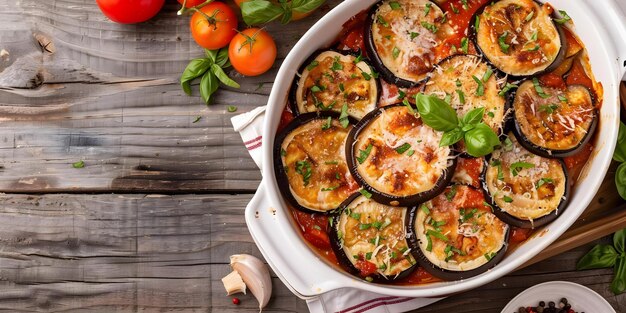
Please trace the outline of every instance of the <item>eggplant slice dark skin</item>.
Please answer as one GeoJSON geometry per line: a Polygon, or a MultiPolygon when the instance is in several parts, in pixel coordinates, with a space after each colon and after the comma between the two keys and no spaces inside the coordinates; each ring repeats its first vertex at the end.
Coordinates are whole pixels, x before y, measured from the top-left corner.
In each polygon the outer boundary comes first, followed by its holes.
{"type": "Polygon", "coordinates": [[[351,176],[343,153],[345,149],[345,140],[354,124],[354,120],[350,119],[348,125],[340,123],[339,115],[334,112],[322,112],[320,113],[309,113],[298,116],[279,132],[275,140],[274,151],[274,165],[275,173],[280,190],[286,200],[297,209],[307,212],[328,212],[339,207],[341,203],[359,188],[356,182],[351,176]]]}
{"type": "Polygon", "coordinates": [[[502,90],[501,85],[507,84],[505,80],[498,77],[492,68],[478,56],[472,55],[453,55],[441,61],[429,74],[428,80],[423,89],[424,94],[437,96],[442,99],[449,97],[449,103],[457,112],[458,116],[464,116],[467,112],[480,107],[484,107],[483,121],[498,134],[503,134],[504,121],[508,108],[506,95],[500,95],[502,90]]]}
{"type": "Polygon", "coordinates": [[[409,88],[417,86],[425,80],[428,73],[442,57],[436,55],[434,50],[442,41],[446,34],[454,32],[449,25],[445,22],[444,13],[434,2],[426,0],[383,0],[372,6],[368,14],[365,26],[365,44],[368,55],[383,79],[402,88],[409,88]]]}
{"type": "Polygon", "coordinates": [[[593,136],[597,127],[599,115],[595,107],[592,95],[586,87],[579,85],[568,85],[565,90],[541,86],[539,80],[528,80],[521,84],[517,92],[513,103],[514,109],[515,134],[521,145],[528,150],[543,157],[565,157],[574,155],[584,148],[593,136]],[[539,94],[537,89],[542,90],[539,94]]]}
{"type": "Polygon", "coordinates": [[[472,17],[470,25],[470,36],[478,50],[491,64],[511,79],[516,80],[549,72],[557,68],[565,58],[567,42],[561,26],[557,25],[552,19],[552,8],[548,5],[544,5],[532,0],[501,0],[494,3],[488,2],[472,17]]]}
{"type": "Polygon", "coordinates": [[[381,89],[378,80],[374,78],[373,69],[367,61],[349,51],[323,50],[315,53],[302,66],[294,82],[290,93],[292,109],[296,115],[310,112],[329,111],[341,112],[343,105],[347,105],[347,113],[354,118],[359,120],[368,113],[376,108],[381,89]]]}
{"type": "Polygon", "coordinates": [[[468,186],[452,185],[437,197],[410,210],[409,215],[406,219],[409,245],[414,256],[420,265],[431,274],[445,280],[455,280],[464,279],[478,275],[493,267],[504,257],[507,246],[510,227],[496,217],[489,206],[485,205],[485,199],[481,190],[468,186]]]}
{"type": "Polygon", "coordinates": [[[494,214],[503,221],[512,226],[523,228],[535,228],[543,226],[555,220],[566,208],[569,201],[570,187],[569,176],[563,160],[540,157],[523,148],[512,134],[509,134],[507,142],[493,152],[487,164],[482,178],[485,197],[490,205],[494,207],[494,214]]]}
{"type": "Polygon", "coordinates": [[[387,282],[404,278],[414,270],[417,263],[409,251],[405,233],[405,221],[407,208],[386,206],[364,196],[357,192],[346,200],[341,207],[331,218],[331,226],[329,230],[329,236],[332,248],[341,266],[350,273],[370,281],[387,282]]]}
{"type": "Polygon", "coordinates": [[[423,124],[417,113],[417,109],[398,104],[376,109],[363,119],[351,130],[346,143],[346,158],[351,173],[364,189],[372,194],[372,198],[381,203],[393,206],[410,206],[434,197],[442,191],[452,178],[456,164],[455,152],[450,146],[438,147],[442,134],[423,124]]]}

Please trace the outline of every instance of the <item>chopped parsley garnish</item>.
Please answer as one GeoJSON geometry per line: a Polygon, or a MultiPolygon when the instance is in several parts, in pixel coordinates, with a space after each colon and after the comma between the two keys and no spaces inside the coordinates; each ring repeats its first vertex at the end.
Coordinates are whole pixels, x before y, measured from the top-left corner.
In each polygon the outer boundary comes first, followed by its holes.
{"type": "Polygon", "coordinates": [[[378,23],[384,26],[385,27],[389,27],[389,24],[388,23],[382,16],[378,15],[377,18],[377,23],[378,23]]]}
{"type": "Polygon", "coordinates": [[[343,92],[345,91],[345,87],[343,83],[340,83],[339,86],[340,91],[343,92]]]}
{"type": "Polygon", "coordinates": [[[406,97],[406,93],[404,91],[400,90],[398,90],[398,96],[397,98],[398,100],[402,100],[406,97]]]}
{"type": "Polygon", "coordinates": [[[431,236],[446,242],[448,241],[448,237],[447,237],[441,233],[441,232],[429,229],[428,231],[427,229],[427,236],[431,236]]]}
{"type": "Polygon", "coordinates": [[[341,112],[339,117],[339,121],[341,125],[343,128],[347,128],[349,126],[348,111],[347,113],[348,108],[347,103],[343,103],[345,104],[342,107],[341,112]]]}
{"type": "Polygon", "coordinates": [[[437,28],[436,26],[427,22],[423,21],[421,22],[421,26],[432,32],[432,33],[436,33],[438,29],[437,28]]]}
{"type": "Polygon", "coordinates": [[[511,173],[513,176],[517,176],[521,170],[526,169],[534,168],[535,166],[534,164],[525,162],[515,162],[510,165],[510,169],[511,173]]]}
{"type": "Polygon", "coordinates": [[[400,53],[400,50],[398,48],[394,46],[394,48],[392,50],[392,55],[395,60],[399,55],[400,53]]]}
{"type": "Polygon", "coordinates": [[[453,200],[457,193],[457,190],[456,185],[454,185],[449,189],[451,190],[445,193],[446,198],[450,203],[453,200]]]}
{"type": "Polygon", "coordinates": [[[559,108],[559,106],[555,104],[551,104],[547,105],[540,105],[539,110],[541,112],[546,112],[547,114],[551,114],[559,108]]]}
{"type": "Polygon", "coordinates": [[[303,181],[304,186],[308,186],[310,178],[312,174],[311,168],[311,164],[308,161],[304,160],[302,161],[297,161],[296,164],[296,173],[302,175],[303,181]]]}
{"type": "Polygon", "coordinates": [[[509,203],[513,202],[513,199],[507,196],[503,196],[503,198],[502,198],[504,202],[509,203]]]}
{"type": "Polygon", "coordinates": [[[370,75],[367,73],[363,71],[361,73],[364,79],[368,81],[371,79],[371,75],[370,75]]]}
{"type": "Polygon", "coordinates": [[[461,45],[460,46],[461,51],[462,51],[467,54],[468,52],[469,45],[469,41],[467,37],[463,37],[461,41],[461,45]]]}
{"type": "Polygon", "coordinates": [[[463,9],[466,10],[470,9],[469,8],[468,5],[467,0],[461,0],[463,9]]]}
{"type": "Polygon", "coordinates": [[[480,22],[480,16],[477,15],[476,17],[474,26],[476,30],[478,30],[480,22]]]}
{"type": "Polygon", "coordinates": [[[364,189],[360,189],[359,192],[364,196],[369,199],[370,197],[371,199],[372,194],[366,190],[364,189]]]}
{"type": "Polygon", "coordinates": [[[494,118],[495,116],[495,114],[494,113],[490,111],[490,112],[485,113],[491,118],[494,118]]]}
{"type": "Polygon", "coordinates": [[[545,184],[551,184],[555,181],[553,179],[549,178],[541,178],[536,184],[536,189],[538,189],[545,184]]]}
{"type": "Polygon", "coordinates": [[[326,191],[332,191],[340,187],[340,185],[337,185],[333,186],[325,188],[321,188],[321,191],[325,192],[326,191]]]}
{"type": "Polygon", "coordinates": [[[532,81],[534,86],[535,90],[540,97],[544,99],[551,97],[545,93],[538,79],[538,78],[534,77],[532,81]]]}
{"type": "Polygon", "coordinates": [[[357,220],[360,220],[361,214],[359,213],[351,213],[350,216],[351,217],[357,220]]]}
{"type": "Polygon", "coordinates": [[[508,152],[513,150],[513,144],[511,140],[508,137],[504,140],[503,145],[504,150],[508,152]]]}
{"type": "Polygon", "coordinates": [[[456,92],[458,94],[460,103],[463,104],[465,104],[465,95],[463,91],[459,89],[457,89],[456,92]]]}
{"type": "Polygon", "coordinates": [[[408,155],[409,157],[413,155],[415,152],[415,151],[411,149],[411,151],[410,149],[407,153],[407,157],[408,155]]]}
{"type": "Polygon", "coordinates": [[[382,222],[378,221],[375,221],[371,223],[371,226],[377,229],[380,229],[382,226],[382,222]]]}
{"type": "Polygon", "coordinates": [[[430,3],[426,3],[424,7],[424,16],[427,16],[429,13],[431,9],[432,4],[430,3]]]}
{"type": "Polygon", "coordinates": [[[362,61],[363,55],[362,57],[362,53],[359,49],[359,54],[355,59],[353,62],[355,64],[356,64],[362,61]]]}
{"type": "Polygon", "coordinates": [[[473,218],[478,211],[478,209],[474,208],[468,212],[467,210],[463,209],[460,210],[460,223],[464,223],[468,221],[473,218]]]}
{"type": "Polygon", "coordinates": [[[282,155],[280,156],[286,156],[287,154],[286,150],[285,150],[281,148],[280,154],[282,155]]]}
{"type": "Polygon", "coordinates": [[[461,87],[462,85],[461,81],[459,81],[461,80],[457,78],[456,83],[455,81],[456,87],[461,87]]]}
{"type": "Polygon", "coordinates": [[[494,160],[491,162],[491,166],[497,167],[497,178],[498,180],[503,181],[504,179],[502,168],[502,166],[500,160],[494,160]]]}
{"type": "Polygon", "coordinates": [[[426,237],[427,241],[427,245],[426,250],[430,252],[432,251],[432,241],[431,237],[427,235],[426,237]]]}
{"type": "Polygon", "coordinates": [[[394,1],[390,1],[392,2],[389,2],[389,4],[391,8],[391,9],[396,10],[400,9],[401,7],[401,6],[398,2],[394,1]]]}
{"type": "Polygon", "coordinates": [[[510,45],[505,42],[506,39],[508,35],[508,33],[506,30],[502,35],[498,37],[498,41],[500,48],[503,53],[508,54],[508,51],[510,47],[510,45]]]}
{"type": "Polygon", "coordinates": [[[371,228],[372,225],[370,224],[360,224],[359,226],[359,230],[366,230],[370,228],[371,228]]]}
{"type": "Polygon", "coordinates": [[[458,9],[451,3],[450,4],[450,8],[452,9],[453,13],[458,14],[460,13],[458,9]]]}
{"type": "Polygon", "coordinates": [[[337,165],[338,163],[338,161],[334,160],[330,161],[325,161],[324,163],[327,165],[337,165]]]}
{"type": "Polygon", "coordinates": [[[531,41],[536,41],[538,36],[538,32],[536,30],[531,36],[531,41]]]}
{"type": "Polygon", "coordinates": [[[506,93],[513,89],[515,89],[519,87],[520,86],[514,85],[516,84],[507,83],[503,89],[498,93],[498,95],[503,97],[507,94],[506,93]]]}
{"type": "Polygon", "coordinates": [[[534,11],[532,11],[525,17],[525,21],[528,22],[532,19],[534,15],[534,11]]]}
{"type": "Polygon", "coordinates": [[[492,75],[493,74],[493,70],[489,67],[487,67],[487,69],[482,78],[482,79],[483,82],[487,82],[492,75]]]}
{"type": "Polygon", "coordinates": [[[534,47],[526,49],[526,51],[535,51],[539,50],[540,46],[539,45],[535,45],[534,47]]]}
{"type": "Polygon", "coordinates": [[[494,257],[496,256],[496,253],[494,252],[490,252],[492,253],[487,253],[483,256],[489,261],[494,257]]]}
{"type": "Polygon", "coordinates": [[[313,228],[317,230],[321,230],[321,227],[317,225],[313,225],[313,228]]]}
{"type": "Polygon", "coordinates": [[[372,258],[372,254],[374,253],[370,252],[367,252],[365,255],[366,260],[370,260],[372,258]]]}
{"type": "Polygon", "coordinates": [[[428,207],[424,204],[419,208],[426,214],[429,215],[430,213],[430,211],[428,207]]]}
{"type": "Polygon", "coordinates": [[[415,32],[410,32],[410,36],[411,40],[415,39],[418,35],[419,37],[419,33],[415,32]]]}
{"type": "Polygon", "coordinates": [[[561,95],[558,95],[558,97],[559,101],[567,103],[568,101],[568,100],[565,96],[561,95]]]}
{"type": "Polygon", "coordinates": [[[395,151],[400,154],[402,154],[411,148],[411,145],[408,143],[404,143],[404,144],[396,148],[395,151]]]}
{"type": "Polygon", "coordinates": [[[473,74],[472,77],[473,79],[477,84],[478,85],[475,93],[476,96],[483,96],[484,94],[484,90],[485,88],[483,82],[475,76],[473,74]]]}
{"type": "Polygon", "coordinates": [[[343,70],[343,66],[339,61],[339,57],[335,57],[332,65],[330,69],[333,71],[343,70]]]}
{"type": "Polygon", "coordinates": [[[311,87],[310,90],[310,91],[315,93],[317,92],[321,92],[322,90],[322,88],[316,85],[315,85],[311,87]]]}
{"type": "Polygon", "coordinates": [[[554,22],[561,25],[566,23],[567,22],[571,20],[570,16],[563,10],[559,10],[560,15],[563,16],[562,18],[558,19],[554,19],[554,22]]]}
{"type": "Polygon", "coordinates": [[[314,60],[315,61],[313,61],[305,68],[309,71],[310,71],[319,65],[319,62],[314,60]]]}
{"type": "Polygon", "coordinates": [[[322,130],[326,130],[330,128],[331,128],[332,124],[332,117],[331,119],[330,115],[321,127],[322,130]]]}
{"type": "Polygon", "coordinates": [[[368,146],[364,149],[366,150],[359,150],[359,156],[357,157],[356,158],[359,163],[359,164],[363,164],[371,152],[373,146],[372,144],[368,144],[368,146]]]}

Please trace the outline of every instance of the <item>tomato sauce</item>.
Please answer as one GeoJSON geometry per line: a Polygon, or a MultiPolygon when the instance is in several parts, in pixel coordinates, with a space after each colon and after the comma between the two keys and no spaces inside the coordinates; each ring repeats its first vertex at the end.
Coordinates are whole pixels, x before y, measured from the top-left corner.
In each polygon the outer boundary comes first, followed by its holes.
{"type": "MultiPolygon", "coordinates": [[[[459,49],[463,38],[467,37],[468,27],[475,12],[490,0],[467,1],[467,9],[463,9],[463,0],[444,0],[440,5],[454,30],[453,34],[447,37],[436,52],[439,56],[447,56],[455,53],[454,49],[459,49]]],[[[339,266],[338,260],[331,247],[328,233],[330,225],[328,216],[320,213],[308,213],[291,208],[292,214],[299,227],[301,234],[311,247],[331,263],[339,266]]],[[[367,15],[367,10],[356,15],[343,25],[343,30],[337,38],[336,48],[361,53],[366,56],[364,40],[364,27],[367,15]]],[[[580,59],[576,58],[565,75],[550,73],[543,75],[539,78],[543,85],[556,88],[565,88],[569,85],[583,85],[594,91],[593,81],[586,73],[580,59]]],[[[593,145],[589,143],[580,153],[563,159],[573,182],[588,160],[593,150],[593,145]]],[[[443,281],[433,276],[422,268],[419,267],[406,277],[391,284],[398,285],[419,285],[443,281]]],[[[382,89],[379,106],[393,104],[399,102],[400,89],[396,86],[381,80],[382,89]]],[[[511,251],[517,246],[529,239],[535,231],[530,229],[511,227],[509,242],[509,247],[511,251]]],[[[478,181],[480,159],[468,159],[460,163],[472,178],[478,181]]],[[[565,28],[564,32],[568,42],[567,55],[578,53],[583,47],[569,30],[565,28]]],[[[278,128],[279,132],[295,118],[288,103],[282,113],[278,128]]],[[[373,263],[358,259],[356,266],[364,277],[377,271],[373,263]]],[[[484,205],[482,193],[476,193],[475,197],[468,199],[469,203],[478,207],[484,205]]],[[[417,87],[409,90],[404,89],[405,96],[413,103],[412,96],[419,92],[421,88],[417,87]]],[[[469,44],[468,53],[475,54],[476,50],[473,43],[469,44]]]]}

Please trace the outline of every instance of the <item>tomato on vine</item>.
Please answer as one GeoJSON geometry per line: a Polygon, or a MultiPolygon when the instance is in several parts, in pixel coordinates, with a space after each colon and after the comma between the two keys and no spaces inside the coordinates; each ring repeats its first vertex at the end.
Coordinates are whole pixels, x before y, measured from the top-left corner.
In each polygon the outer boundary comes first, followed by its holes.
{"type": "Polygon", "coordinates": [[[233,67],[240,73],[246,76],[255,76],[263,74],[271,68],[276,58],[277,52],[276,44],[271,36],[267,32],[262,29],[256,28],[250,28],[236,34],[230,43],[229,50],[229,58],[233,67]]]}
{"type": "Polygon", "coordinates": [[[204,48],[211,50],[219,49],[226,46],[236,34],[237,24],[237,17],[231,8],[222,2],[214,1],[198,9],[192,8],[195,12],[192,17],[190,23],[190,27],[192,35],[197,44],[204,48]]]}

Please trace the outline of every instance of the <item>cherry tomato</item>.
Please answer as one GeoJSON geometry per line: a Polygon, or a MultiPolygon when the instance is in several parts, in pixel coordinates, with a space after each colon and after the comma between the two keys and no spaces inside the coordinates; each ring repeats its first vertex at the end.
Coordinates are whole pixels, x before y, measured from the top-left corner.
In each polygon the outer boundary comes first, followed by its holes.
{"type": "Polygon", "coordinates": [[[226,46],[236,34],[237,24],[237,17],[231,8],[227,5],[221,2],[216,1],[208,4],[193,14],[190,23],[191,32],[193,37],[197,44],[204,48],[211,50],[219,49],[226,46]]]}
{"type": "Polygon", "coordinates": [[[229,50],[229,58],[234,68],[240,73],[247,76],[256,76],[264,73],[271,68],[276,58],[277,52],[276,44],[270,35],[262,29],[256,28],[249,28],[237,34],[230,43],[229,50]]]}
{"type": "Polygon", "coordinates": [[[155,16],[160,10],[164,4],[165,0],[95,0],[103,14],[111,20],[118,23],[129,24],[143,22],[155,16]]]}
{"type": "MultiPolygon", "coordinates": [[[[207,0],[187,0],[185,4],[185,7],[188,8],[194,7],[201,4],[205,2],[207,0]]],[[[184,3],[184,0],[177,0],[181,5],[184,3]]]]}
{"type": "MultiPolygon", "coordinates": [[[[315,10],[312,10],[312,11],[305,13],[301,13],[296,11],[292,11],[292,20],[295,21],[302,19],[312,14],[315,10]]],[[[237,6],[241,7],[242,3],[249,1],[250,0],[234,0],[234,1],[237,5],[237,6]]],[[[278,4],[279,2],[275,0],[271,0],[271,2],[278,4]]]]}
{"type": "Polygon", "coordinates": [[[355,267],[360,271],[360,275],[364,277],[366,277],[377,272],[377,268],[376,264],[373,263],[368,261],[361,260],[357,260],[355,264],[355,267]]]}

